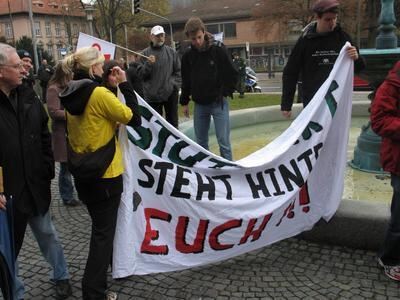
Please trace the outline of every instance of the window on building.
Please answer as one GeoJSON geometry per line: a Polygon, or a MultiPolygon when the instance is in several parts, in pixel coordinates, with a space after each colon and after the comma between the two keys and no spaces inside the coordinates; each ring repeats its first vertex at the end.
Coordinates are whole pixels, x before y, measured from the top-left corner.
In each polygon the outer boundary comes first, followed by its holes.
{"type": "Polygon", "coordinates": [[[232,38],[236,37],[236,24],[234,23],[224,23],[223,26],[224,37],[227,38],[232,38]]]}
{"type": "Polygon", "coordinates": [[[250,50],[250,55],[262,55],[263,48],[261,47],[251,47],[250,50]]]}
{"type": "Polygon", "coordinates": [[[39,0],[36,0],[32,1],[32,4],[40,7],[43,7],[44,5],[43,1],[39,0]]]}
{"type": "Polygon", "coordinates": [[[61,26],[59,22],[56,22],[55,25],[55,34],[57,37],[61,36],[61,26]]]}
{"type": "Polygon", "coordinates": [[[211,33],[214,34],[215,34],[220,32],[219,27],[219,25],[217,24],[209,24],[211,25],[206,25],[206,30],[211,33]]]}
{"type": "Polygon", "coordinates": [[[78,24],[73,24],[72,27],[72,34],[76,36],[78,35],[79,31],[79,29],[78,24]]]}
{"type": "Polygon", "coordinates": [[[46,36],[49,37],[52,35],[51,28],[51,23],[50,21],[46,21],[45,24],[45,26],[46,36]]]}
{"type": "Polygon", "coordinates": [[[12,24],[10,23],[6,23],[5,26],[5,34],[6,38],[12,38],[13,36],[12,24]]]}
{"type": "Polygon", "coordinates": [[[35,35],[37,36],[41,36],[42,35],[41,32],[40,21],[35,21],[34,24],[35,35]]]}
{"type": "Polygon", "coordinates": [[[207,24],[206,26],[206,30],[211,33],[214,34],[222,32],[224,32],[224,37],[227,38],[232,38],[236,37],[236,23],[221,23],[219,24],[207,24]]]}
{"type": "Polygon", "coordinates": [[[87,28],[86,30],[87,26],[84,22],[83,24],[82,22],[80,31],[83,33],[87,33],[87,28]]]}
{"type": "Polygon", "coordinates": [[[53,45],[51,44],[47,44],[47,50],[46,51],[51,55],[53,55],[53,45]]]}
{"type": "Polygon", "coordinates": [[[285,47],[284,50],[284,54],[286,57],[290,56],[290,54],[291,52],[289,47],[285,47]]]}

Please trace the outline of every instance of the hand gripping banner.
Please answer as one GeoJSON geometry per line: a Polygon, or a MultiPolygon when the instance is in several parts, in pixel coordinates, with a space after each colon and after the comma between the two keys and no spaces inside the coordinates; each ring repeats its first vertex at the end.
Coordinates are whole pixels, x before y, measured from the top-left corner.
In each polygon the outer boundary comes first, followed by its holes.
{"type": "Polygon", "coordinates": [[[322,218],[329,220],[338,208],[343,191],[349,126],[350,126],[353,74],[353,62],[342,49],[330,75],[309,104],[293,122],[290,127],[272,142],[260,150],[236,162],[230,162],[205,150],[170,125],[141,100],[142,126],[135,129],[128,127],[121,130],[120,139],[125,161],[124,191],[119,210],[117,228],[114,244],[113,275],[116,279],[134,274],[144,274],[180,270],[224,260],[273,243],[311,229],[316,222],[322,218]]]}

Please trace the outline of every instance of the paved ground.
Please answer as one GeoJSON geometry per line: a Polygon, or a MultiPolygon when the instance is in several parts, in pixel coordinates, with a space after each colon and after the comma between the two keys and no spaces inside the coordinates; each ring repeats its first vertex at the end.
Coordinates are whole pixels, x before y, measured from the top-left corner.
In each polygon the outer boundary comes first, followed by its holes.
{"type": "MultiPolygon", "coordinates": [[[[341,247],[315,244],[293,238],[259,250],[219,263],[184,271],[143,276],[133,276],[127,279],[115,281],[110,278],[111,289],[119,293],[119,299],[320,299],[400,299],[400,284],[387,279],[377,267],[375,253],[362,250],[355,250],[341,247]]],[[[84,206],[74,207],[65,207],[60,203],[55,180],[53,186],[54,199],[51,208],[54,222],[61,236],[72,279],[73,289],[73,299],[81,299],[81,289],[80,284],[85,264],[88,247],[90,224],[89,217],[84,206]]],[[[28,231],[20,257],[21,274],[26,284],[26,299],[54,299],[55,294],[53,285],[48,279],[49,267],[41,256],[31,233],[28,231]]]]}

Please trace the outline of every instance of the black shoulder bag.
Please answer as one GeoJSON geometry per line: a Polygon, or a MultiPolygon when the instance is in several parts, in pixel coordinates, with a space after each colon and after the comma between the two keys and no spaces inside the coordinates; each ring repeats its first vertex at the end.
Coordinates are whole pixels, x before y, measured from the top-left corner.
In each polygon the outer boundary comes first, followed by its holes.
{"type": "Polygon", "coordinates": [[[68,168],[71,173],[75,178],[84,180],[97,179],[101,178],[111,163],[114,157],[116,147],[115,146],[115,134],[108,143],[94,151],[95,152],[79,153],[75,152],[72,148],[67,137],[67,146],[68,168]]]}
{"type": "Polygon", "coordinates": [[[115,143],[116,138],[114,134],[108,143],[103,146],[99,148],[93,152],[82,153],[78,153],[73,150],[69,142],[68,134],[68,130],[66,129],[67,160],[68,169],[73,176],[78,179],[84,180],[88,180],[99,179],[102,177],[114,158],[116,148],[115,143]]]}

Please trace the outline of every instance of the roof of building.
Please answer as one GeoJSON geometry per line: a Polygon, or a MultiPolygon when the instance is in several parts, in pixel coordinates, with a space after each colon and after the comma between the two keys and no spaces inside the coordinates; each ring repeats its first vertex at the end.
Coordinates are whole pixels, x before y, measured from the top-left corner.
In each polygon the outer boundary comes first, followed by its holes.
{"type": "MultiPolygon", "coordinates": [[[[169,19],[171,23],[185,23],[190,17],[195,16],[200,17],[205,22],[216,20],[220,21],[244,18],[250,18],[253,14],[254,10],[260,9],[263,4],[262,0],[210,0],[205,0],[201,1],[198,1],[191,5],[184,7],[176,7],[168,14],[164,16],[169,19]]],[[[162,21],[159,19],[154,19],[142,25],[146,26],[150,26],[155,23],[160,24],[166,24],[166,21],[162,21]]]]}
{"type": "Polygon", "coordinates": [[[69,16],[80,16],[82,17],[86,15],[82,5],[81,1],[77,0],[17,0],[0,0],[0,15],[10,14],[9,7],[12,14],[23,13],[29,13],[29,8],[28,1],[32,1],[32,11],[34,14],[57,15],[65,15],[67,11],[69,16]]]}

